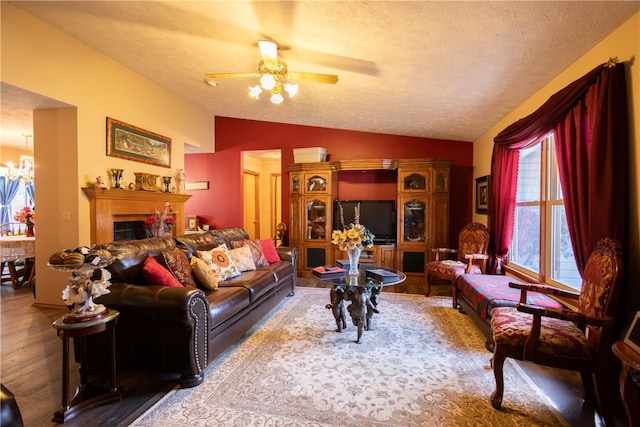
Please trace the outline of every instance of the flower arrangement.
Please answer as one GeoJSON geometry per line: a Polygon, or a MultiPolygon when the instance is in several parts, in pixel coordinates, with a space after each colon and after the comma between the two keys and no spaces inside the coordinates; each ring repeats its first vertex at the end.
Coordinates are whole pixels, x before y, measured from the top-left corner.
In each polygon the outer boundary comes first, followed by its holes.
{"type": "Polygon", "coordinates": [[[70,284],[62,291],[62,298],[66,305],[86,304],[88,300],[110,293],[110,292],[107,288],[111,285],[110,281],[111,275],[106,269],[100,269],[101,273],[101,278],[98,280],[92,280],[92,274],[74,273],[70,280],[70,284]]]}
{"type": "Polygon", "coordinates": [[[171,233],[171,230],[176,224],[175,218],[169,215],[172,211],[169,203],[166,202],[162,211],[157,211],[146,219],[143,224],[143,228],[147,237],[161,237],[171,233]]]}
{"type": "Polygon", "coordinates": [[[99,280],[92,280],[93,276],[93,271],[87,272],[74,273],[70,279],[70,283],[62,292],[62,296],[64,303],[68,306],[72,307],[72,314],[76,316],[81,316],[95,314],[104,311],[104,305],[94,304],[92,299],[110,293],[109,287],[110,285],[111,274],[105,269],[100,269],[101,275],[99,280]]]}
{"type": "Polygon", "coordinates": [[[29,206],[25,206],[18,212],[14,215],[14,220],[19,222],[22,223],[30,225],[31,224],[35,224],[35,210],[32,210],[29,206]]]}
{"type": "Polygon", "coordinates": [[[344,222],[344,213],[342,205],[339,206],[340,210],[340,220],[344,230],[333,230],[332,235],[332,243],[339,246],[340,250],[369,248],[373,246],[373,239],[376,237],[367,228],[359,223],[360,213],[360,204],[358,203],[355,208],[355,223],[352,223],[347,227],[344,222]]]}

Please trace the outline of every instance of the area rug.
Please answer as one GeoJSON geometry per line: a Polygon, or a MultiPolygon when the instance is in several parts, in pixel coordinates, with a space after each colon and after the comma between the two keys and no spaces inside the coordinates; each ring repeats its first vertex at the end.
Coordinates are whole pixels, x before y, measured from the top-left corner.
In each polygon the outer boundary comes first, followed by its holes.
{"type": "Polygon", "coordinates": [[[380,312],[372,317],[372,329],[364,332],[360,345],[356,343],[357,332],[350,320],[347,329],[338,334],[331,310],[324,307],[329,301],[328,289],[298,288],[294,296],[286,299],[250,331],[209,365],[204,383],[194,388],[173,390],[132,424],[136,426],[416,426],[555,426],[568,425],[546,402],[535,386],[514,362],[505,364],[505,389],[503,409],[499,411],[492,408],[488,400],[494,388],[494,378],[489,364],[491,355],[484,349],[484,338],[468,317],[451,308],[451,298],[382,293],[378,307],[380,312]]]}

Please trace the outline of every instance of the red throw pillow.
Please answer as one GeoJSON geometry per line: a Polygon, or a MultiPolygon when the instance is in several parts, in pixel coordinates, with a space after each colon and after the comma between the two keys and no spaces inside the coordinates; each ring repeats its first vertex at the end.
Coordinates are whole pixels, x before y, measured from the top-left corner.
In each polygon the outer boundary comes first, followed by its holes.
{"type": "Polygon", "coordinates": [[[269,239],[264,239],[259,241],[265,258],[268,263],[271,264],[281,261],[281,260],[275,247],[273,240],[269,239]]]}
{"type": "Polygon", "coordinates": [[[143,275],[147,284],[174,287],[183,287],[183,285],[174,277],[172,273],[160,264],[155,258],[148,256],[145,261],[142,269],[143,275]]]}

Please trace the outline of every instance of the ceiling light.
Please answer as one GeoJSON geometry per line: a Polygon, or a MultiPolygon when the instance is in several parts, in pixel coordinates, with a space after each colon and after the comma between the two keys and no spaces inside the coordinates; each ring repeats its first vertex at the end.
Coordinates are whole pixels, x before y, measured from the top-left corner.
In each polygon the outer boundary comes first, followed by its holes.
{"type": "Polygon", "coordinates": [[[249,87],[250,93],[250,95],[256,99],[259,99],[259,95],[262,93],[262,89],[259,85],[255,85],[257,86],[249,87]]]}
{"type": "Polygon", "coordinates": [[[267,90],[271,90],[275,87],[276,83],[276,81],[275,77],[271,74],[265,74],[260,78],[260,83],[263,88],[267,90]]]}

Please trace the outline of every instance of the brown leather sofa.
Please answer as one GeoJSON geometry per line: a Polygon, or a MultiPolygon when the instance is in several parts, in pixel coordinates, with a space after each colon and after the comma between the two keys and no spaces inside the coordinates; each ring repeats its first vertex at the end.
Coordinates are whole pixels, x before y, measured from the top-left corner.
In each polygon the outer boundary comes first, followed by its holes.
{"type": "MultiPolygon", "coordinates": [[[[108,250],[118,259],[107,268],[112,274],[110,292],[95,301],[120,311],[116,332],[117,367],[136,367],[140,369],[179,373],[182,387],[194,387],[203,381],[205,368],[218,355],[241,336],[285,297],[294,293],[296,284],[295,266],[297,253],[295,248],[283,247],[276,248],[282,261],[243,273],[239,276],[219,283],[219,290],[213,291],[190,287],[167,287],[146,285],[142,273],[143,262],[149,254],[155,257],[178,247],[185,251],[189,258],[198,250],[209,250],[224,242],[230,248],[230,241],[250,238],[242,228],[228,228],[197,234],[115,242],[97,246],[108,250]]],[[[105,342],[96,342],[105,338],[99,335],[88,341],[86,348],[89,364],[105,364],[105,342]]]]}

